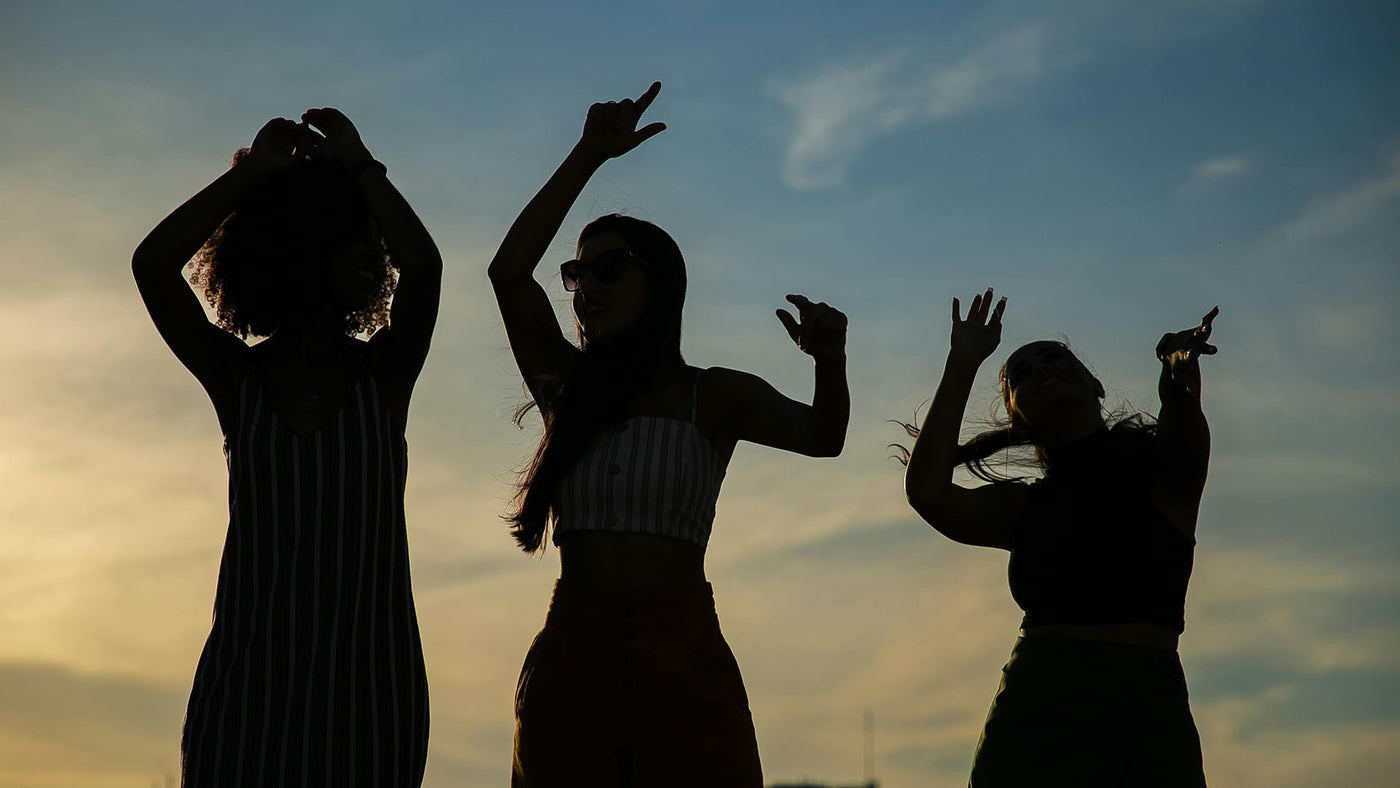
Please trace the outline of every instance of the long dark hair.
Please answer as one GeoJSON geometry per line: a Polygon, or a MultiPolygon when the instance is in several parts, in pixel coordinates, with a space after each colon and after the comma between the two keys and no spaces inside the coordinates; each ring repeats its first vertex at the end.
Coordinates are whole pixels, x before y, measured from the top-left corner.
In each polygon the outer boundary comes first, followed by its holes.
{"type": "MultiPolygon", "coordinates": [[[[1008,364],[1018,351],[1036,343],[1029,343],[1011,354],[998,372],[998,386],[1001,396],[1001,411],[993,410],[986,420],[986,429],[958,446],[954,463],[963,465],[974,478],[991,483],[1024,482],[1030,478],[1024,474],[1013,474],[1008,471],[1044,472],[1048,466],[1047,454],[1043,447],[1036,445],[1023,424],[1017,419],[1011,408],[1011,390],[1007,377],[1008,364]],[[1002,461],[993,465],[987,461],[1000,453],[1005,453],[1002,461]]],[[[1145,436],[1155,434],[1157,427],[1154,419],[1124,403],[1104,413],[1104,422],[1115,435],[1145,436]]],[[[890,444],[897,460],[907,466],[911,450],[899,444],[890,444]]],[[[1057,342],[1084,372],[1092,377],[1091,370],[1062,342],[1057,342]]],[[[899,421],[900,425],[910,437],[917,439],[921,430],[915,423],[899,421]]]]}
{"type": "Polygon", "coordinates": [[[527,402],[514,415],[518,427],[531,409],[539,406],[544,424],[543,436],[532,458],[520,474],[511,510],[506,516],[513,538],[529,554],[540,551],[554,508],[554,495],[558,482],[581,457],[597,434],[623,420],[629,407],[660,368],[668,364],[684,364],[680,347],[686,280],[685,265],[680,249],[668,233],[650,222],[619,214],[609,214],[591,221],[580,234],[578,244],[608,233],[618,236],[641,261],[645,279],[646,301],[641,319],[625,335],[605,343],[590,342],[580,334],[581,356],[560,382],[546,386],[538,401],[527,402]]]}

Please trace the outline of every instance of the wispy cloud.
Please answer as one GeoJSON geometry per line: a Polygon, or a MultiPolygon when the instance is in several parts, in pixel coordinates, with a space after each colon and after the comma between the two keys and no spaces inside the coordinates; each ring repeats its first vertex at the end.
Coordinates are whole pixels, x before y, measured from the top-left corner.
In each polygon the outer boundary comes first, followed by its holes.
{"type": "Polygon", "coordinates": [[[1183,193],[1197,192],[1240,177],[1250,173],[1253,168],[1253,163],[1248,155],[1241,153],[1232,153],[1199,162],[1192,167],[1188,176],[1181,187],[1183,193]]]}
{"type": "Polygon", "coordinates": [[[784,169],[785,180],[796,189],[814,189],[840,184],[852,157],[878,135],[909,124],[925,124],[965,115],[1008,100],[1020,89],[1043,74],[1047,31],[1042,25],[1031,25],[1008,31],[979,46],[951,66],[930,61],[925,55],[905,49],[836,66],[810,79],[782,88],[780,97],[796,114],[795,133],[789,144],[784,169]]]}
{"type": "Polygon", "coordinates": [[[1382,208],[1400,195],[1400,155],[1388,161],[1388,168],[1380,174],[1359,181],[1331,194],[1315,199],[1305,207],[1301,214],[1278,230],[1278,239],[1287,242],[1300,242],[1324,237],[1349,229],[1378,214],[1382,208]]]}
{"type": "Polygon", "coordinates": [[[1245,174],[1250,167],[1247,158],[1241,154],[1234,154],[1204,161],[1196,165],[1192,171],[1192,179],[1203,180],[1211,180],[1241,175],[1245,174]]]}

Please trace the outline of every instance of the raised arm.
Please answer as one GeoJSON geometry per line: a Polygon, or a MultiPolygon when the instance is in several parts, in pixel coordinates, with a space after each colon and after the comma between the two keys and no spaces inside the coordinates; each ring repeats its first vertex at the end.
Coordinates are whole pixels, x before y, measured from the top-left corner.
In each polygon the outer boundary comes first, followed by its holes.
{"type": "Polygon", "coordinates": [[[553,382],[558,381],[573,362],[577,349],[564,337],[545,291],[534,278],[534,271],[588,180],[605,161],[624,154],[666,128],[663,123],[652,123],[638,130],[638,121],[660,91],[660,83],[654,83],[640,98],[591,105],[580,139],[548,181],[520,213],[503,240],[488,269],[513,354],[530,393],[536,402],[547,401],[553,382]]]}
{"type": "Polygon", "coordinates": [[[944,372],[908,461],[904,486],[909,503],[923,519],[953,541],[974,545],[1010,549],[1012,528],[1025,502],[1025,486],[1018,484],[990,484],[974,488],[964,488],[953,481],[962,420],[978,368],[999,345],[1005,297],[992,308],[993,292],[991,288],[974,298],[965,321],[960,316],[960,301],[953,299],[951,345],[944,372]]]}
{"type": "Polygon", "coordinates": [[[304,152],[309,142],[304,127],[284,118],[269,120],[257,134],[246,157],[162,220],[137,247],[132,258],[133,274],[146,307],[161,336],[182,363],[196,376],[215,400],[216,407],[242,370],[246,344],[209,322],[198,299],[181,272],[238,204],[268,178],[292,165],[304,152]]]}
{"type": "Polygon", "coordinates": [[[813,358],[815,381],[812,403],[808,404],[787,398],[759,376],[728,370],[717,370],[719,397],[724,412],[725,432],[733,438],[814,457],[836,457],[842,452],[849,420],[850,400],[846,374],[845,344],[847,319],[843,313],[825,303],[813,303],[802,295],[790,295],[786,298],[798,311],[797,318],[784,309],[777,310],[778,317],[798,347],[813,358]]]}
{"type": "Polygon", "coordinates": [[[1209,343],[1214,318],[1219,314],[1219,307],[1214,307],[1194,329],[1165,334],[1157,345],[1156,353],[1162,365],[1158,388],[1161,405],[1158,418],[1158,457],[1161,474],[1157,482],[1158,505],[1178,527],[1189,534],[1194,534],[1197,514],[1207,475],[1210,449],[1210,432],[1201,404],[1200,356],[1217,354],[1218,348],[1209,343]]]}
{"type": "Polygon", "coordinates": [[[399,275],[392,302],[389,331],[379,342],[388,342],[400,384],[410,389],[421,370],[427,355],[439,308],[443,264],[439,252],[429,233],[408,203],[388,178],[386,168],[372,157],[351,121],[341,112],[332,108],[308,109],[302,116],[302,121],[324,134],[312,152],[312,158],[336,161],[353,174],[399,275]]]}

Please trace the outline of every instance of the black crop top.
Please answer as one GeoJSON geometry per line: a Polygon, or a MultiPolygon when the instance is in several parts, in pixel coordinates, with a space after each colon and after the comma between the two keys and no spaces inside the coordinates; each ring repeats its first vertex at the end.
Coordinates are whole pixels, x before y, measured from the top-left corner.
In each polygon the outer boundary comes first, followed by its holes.
{"type": "Polygon", "coordinates": [[[1046,477],[1031,483],[1023,514],[1013,533],[1008,575],[1013,598],[1025,613],[1022,628],[1050,625],[1146,623],[1169,626],[1179,633],[1184,629],[1184,602],[1193,560],[1194,540],[1175,527],[1154,505],[1149,490],[1156,462],[1154,435],[1122,428],[1112,432],[1104,430],[1048,453],[1046,477]]]}

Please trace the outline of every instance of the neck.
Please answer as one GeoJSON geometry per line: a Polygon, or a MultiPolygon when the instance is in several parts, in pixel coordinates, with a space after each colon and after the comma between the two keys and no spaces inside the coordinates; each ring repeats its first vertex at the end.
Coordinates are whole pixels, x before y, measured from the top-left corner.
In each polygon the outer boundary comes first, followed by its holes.
{"type": "Polygon", "coordinates": [[[274,337],[286,352],[296,355],[305,360],[321,358],[334,354],[345,340],[343,315],[328,304],[322,304],[301,320],[289,323],[278,330],[274,337]]]}
{"type": "Polygon", "coordinates": [[[1098,412],[1091,415],[1085,413],[1082,417],[1060,420],[1043,428],[1035,430],[1034,443],[1042,448],[1051,449],[1073,443],[1107,428],[1098,412]]]}

